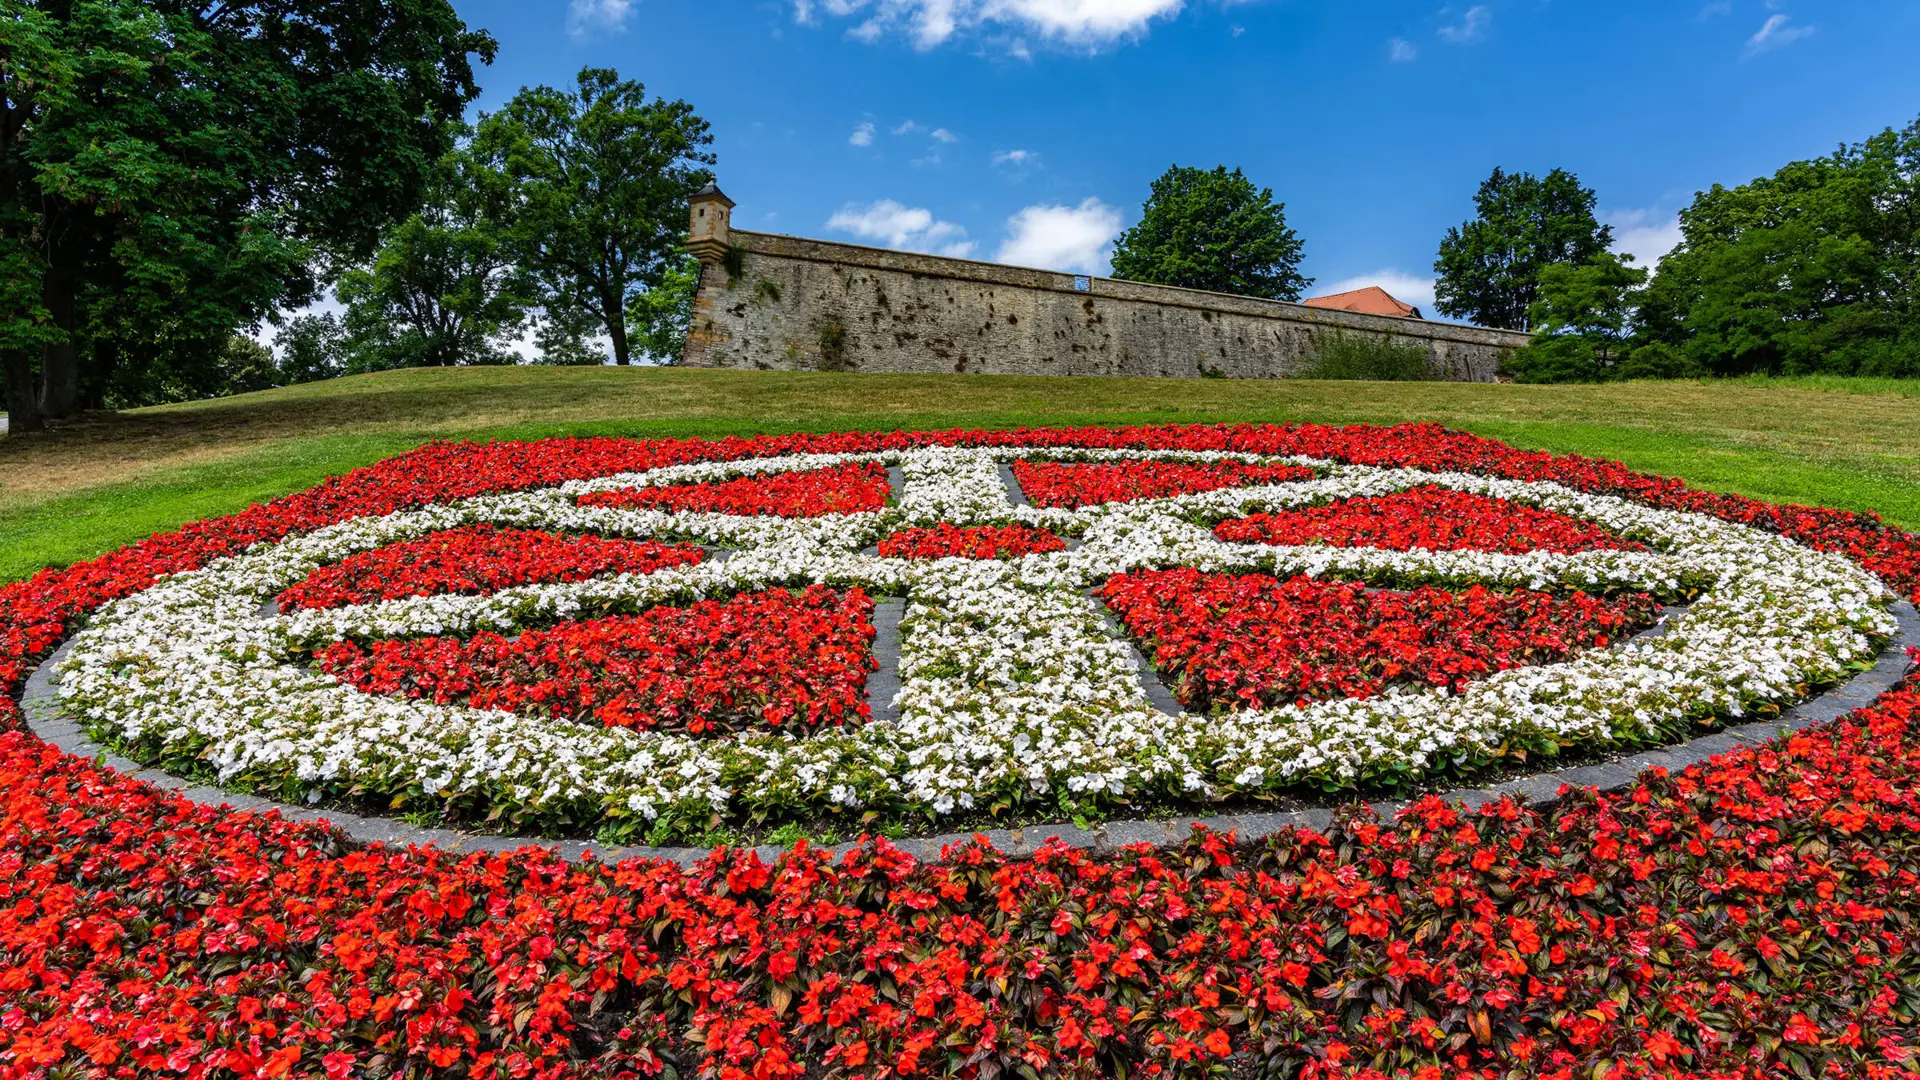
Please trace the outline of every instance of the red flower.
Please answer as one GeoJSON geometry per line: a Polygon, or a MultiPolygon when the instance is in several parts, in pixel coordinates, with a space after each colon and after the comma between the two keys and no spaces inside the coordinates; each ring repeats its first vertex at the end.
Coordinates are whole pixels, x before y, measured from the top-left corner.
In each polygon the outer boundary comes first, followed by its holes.
{"type": "Polygon", "coordinates": [[[433,637],[368,645],[343,640],[316,653],[317,667],[362,690],[630,728],[664,728],[709,735],[756,725],[813,727],[863,722],[870,714],[863,697],[867,673],[874,670],[872,602],[863,592],[814,586],[799,594],[777,590],[617,617],[562,624],[510,638],[488,631],[467,640],[433,637]]]}
{"type": "Polygon", "coordinates": [[[1394,682],[1459,690],[1473,680],[1506,668],[1561,659],[1583,648],[1600,647],[1653,621],[1659,607],[1644,593],[1607,601],[1578,592],[1565,599],[1534,591],[1495,592],[1479,585],[1459,593],[1426,586],[1406,592],[1370,591],[1361,585],[1298,577],[1283,581],[1268,575],[1205,574],[1188,568],[1117,575],[1098,591],[1134,635],[1147,643],[1150,657],[1174,679],[1176,697],[1195,709],[1232,710],[1342,697],[1369,698],[1394,682]]]}
{"type": "Polygon", "coordinates": [[[878,510],[886,505],[891,490],[884,467],[870,463],[855,463],[807,471],[752,475],[716,483],[697,483],[638,488],[589,494],[580,498],[579,505],[637,509],[794,517],[813,517],[831,513],[854,513],[878,510]]]}
{"type": "Polygon", "coordinates": [[[1312,469],[1288,465],[1253,465],[1233,461],[1196,464],[1149,461],[1092,464],[1030,461],[1016,461],[1011,467],[1023,493],[1034,506],[1076,508],[1103,503],[1167,497],[1235,487],[1313,479],[1312,469]]]}
{"type": "Polygon", "coordinates": [[[1067,545],[1061,538],[1046,530],[1024,525],[961,527],[942,522],[932,527],[902,529],[881,540],[876,552],[883,557],[914,558],[958,557],[980,559],[1013,558],[1031,554],[1065,550],[1067,545]]]}
{"type": "Polygon", "coordinates": [[[481,524],[433,533],[419,539],[357,554],[317,571],[279,596],[281,608],[324,608],[447,593],[482,595],[519,585],[586,580],[603,574],[646,573],[666,567],[698,563],[705,553],[699,547],[592,537],[566,537],[544,532],[481,524]]]}
{"type": "Polygon", "coordinates": [[[1215,527],[1220,540],[1281,545],[1325,544],[1335,546],[1368,546],[1399,550],[1474,550],[1515,554],[1539,550],[1568,553],[1597,549],[1643,550],[1641,545],[1614,537],[1594,525],[1562,514],[1450,489],[1419,488],[1390,495],[1349,499],[1329,505],[1229,520],[1215,527]]]}

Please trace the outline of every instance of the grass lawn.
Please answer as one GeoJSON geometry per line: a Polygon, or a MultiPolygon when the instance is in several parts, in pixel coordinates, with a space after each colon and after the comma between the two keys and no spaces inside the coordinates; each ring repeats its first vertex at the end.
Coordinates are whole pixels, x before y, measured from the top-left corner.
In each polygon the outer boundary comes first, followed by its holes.
{"type": "Polygon", "coordinates": [[[1920,529],[1920,385],[1881,380],[1755,380],[1562,386],[834,374],[538,367],[413,370],[378,374],[76,421],[46,435],[0,435],[0,582],[88,557],[201,517],[228,513],[432,440],[536,437],[565,434],[660,436],[875,429],[1242,421],[1374,422],[1434,421],[1526,447],[1619,459],[1637,469],[1682,477],[1694,485],[1772,500],[1878,511],[1896,524],[1920,529]]]}

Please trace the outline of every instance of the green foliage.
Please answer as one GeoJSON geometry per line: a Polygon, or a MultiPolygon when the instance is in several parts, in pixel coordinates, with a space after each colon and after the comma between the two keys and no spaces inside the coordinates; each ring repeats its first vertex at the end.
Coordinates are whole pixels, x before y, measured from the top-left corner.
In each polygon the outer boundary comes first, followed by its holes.
{"type": "Polygon", "coordinates": [[[1311,281],[1297,272],[1304,244],[1285,222],[1284,204],[1273,202],[1271,189],[1256,189],[1237,167],[1230,173],[1221,165],[1211,171],[1174,165],[1153,183],[1139,222],[1121,235],[1111,263],[1117,278],[1281,300],[1298,300],[1311,281]]]}
{"type": "Polygon", "coordinates": [[[1634,349],[1619,365],[1615,371],[1615,376],[1620,379],[1670,379],[1703,377],[1708,373],[1692,361],[1681,350],[1662,342],[1651,342],[1634,349]]]}
{"type": "Polygon", "coordinates": [[[42,412],[58,417],[78,407],[84,387],[185,385],[217,381],[228,335],[281,306],[303,303],[314,293],[316,267],[370,253],[382,229],[417,205],[432,164],[450,146],[453,126],[476,92],[471,59],[491,60],[494,41],[467,28],[446,0],[386,0],[376,5],[314,0],[154,3],[143,0],[12,0],[1,26],[0,71],[5,110],[0,129],[0,350],[15,427],[33,428],[42,412]],[[173,367],[150,379],[94,370],[104,357],[118,365],[144,365],[164,356],[173,367]]]}
{"type": "Polygon", "coordinates": [[[1649,288],[1642,314],[1650,338],[1680,349],[1694,366],[1722,375],[1752,373],[1920,376],[1920,119],[1899,131],[1889,130],[1823,158],[1791,163],[1769,176],[1732,189],[1718,186],[1700,193],[1681,215],[1683,243],[1664,259],[1649,288]]]}
{"type": "MultiPolygon", "coordinates": [[[[701,271],[700,261],[688,254],[669,260],[658,283],[640,294],[629,304],[627,324],[641,350],[661,364],[677,364],[684,352],[686,334],[691,322],[692,306],[701,271]]],[[[778,290],[772,282],[763,280],[760,285],[773,288],[773,299],[778,299],[778,290]]]]}
{"type": "Polygon", "coordinates": [[[333,378],[345,374],[347,366],[346,332],[341,320],[332,313],[297,316],[276,335],[275,342],[284,386],[333,378]]]}
{"type": "Polygon", "coordinates": [[[1533,343],[1515,352],[1502,367],[1516,382],[1591,382],[1619,376],[1620,365],[1633,351],[1630,335],[1635,291],[1644,286],[1649,273],[1609,253],[1600,253],[1580,264],[1557,263],[1541,269],[1537,297],[1530,310],[1530,320],[1538,331],[1533,343]]]}
{"type": "Polygon", "coordinates": [[[391,231],[370,265],[343,273],[336,288],[339,297],[347,306],[348,372],[410,367],[510,363],[516,358],[505,346],[524,324],[534,299],[529,282],[512,258],[503,227],[514,192],[498,173],[479,167],[464,148],[443,158],[424,208],[391,231]]]}
{"type": "Polygon", "coordinates": [[[541,86],[523,89],[497,113],[482,116],[474,143],[475,153],[513,189],[513,203],[504,238],[517,264],[527,272],[551,324],[550,336],[576,335],[560,351],[584,349],[587,334],[606,334],[618,364],[630,364],[636,343],[645,352],[674,344],[686,318],[667,311],[687,262],[684,249],[689,196],[712,178],[709,127],[685,101],[648,100],[643,86],[606,69],[582,69],[575,92],[541,86]],[[648,292],[666,289],[664,296],[648,300],[648,292]]]}
{"type": "Polygon", "coordinates": [[[1424,381],[1434,379],[1428,348],[1418,343],[1373,335],[1334,330],[1316,335],[1303,367],[1297,377],[1309,379],[1391,381],[1424,381]]]}
{"type": "Polygon", "coordinates": [[[1467,319],[1484,326],[1517,329],[1531,329],[1531,310],[1539,295],[1540,276],[1546,267],[1561,263],[1581,264],[1606,251],[1611,243],[1611,227],[1599,224],[1594,214],[1595,194],[1570,173],[1557,168],[1541,179],[1527,173],[1507,173],[1497,167],[1475,194],[1476,217],[1445,234],[1436,262],[1436,310],[1447,316],[1467,319]]]}

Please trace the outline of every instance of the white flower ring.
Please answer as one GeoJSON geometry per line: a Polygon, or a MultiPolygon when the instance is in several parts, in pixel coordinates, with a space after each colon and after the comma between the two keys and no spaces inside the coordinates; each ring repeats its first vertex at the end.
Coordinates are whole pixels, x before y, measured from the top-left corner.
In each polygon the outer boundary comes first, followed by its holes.
{"type": "Polygon", "coordinates": [[[696,808],[734,819],[760,808],[799,814],[832,808],[909,807],[938,816],[1001,798],[1162,794],[1205,801],[1273,792],[1301,784],[1347,785],[1383,764],[1421,771],[1472,758],[1521,735],[1592,747],[1644,740],[1648,732],[1795,703],[1872,659],[1896,628],[1886,587],[1853,562],[1750,527],[1542,483],[1215,452],[1048,450],[1012,447],[794,456],[668,467],[346,521],[181,573],[105,607],[72,642],[58,674],[68,711],[96,732],[196,756],[226,781],[319,795],[414,790],[536,807],[571,804],[638,819],[696,808]],[[905,598],[895,706],[865,725],[795,735],[763,729],[707,739],[669,731],[610,728],[364,693],[300,663],[333,640],[503,631],[778,586],[817,582],[905,598]],[[1118,572],[1173,567],[1393,582],[1699,594],[1661,633],[1550,664],[1501,671],[1455,694],[1431,690],[1200,717],[1154,707],[1137,656],[1087,591],[1118,572]],[[729,549],[731,557],[635,575],[280,614],[269,601],[325,563],[428,533],[477,522],[616,536],[683,539],[729,549]],[[1575,515],[1650,549],[1520,554],[1224,543],[1200,522],[1420,487],[1445,487],[1575,515]],[[873,460],[894,468],[897,502],[883,511],[799,519],[578,506],[585,493],[873,460]],[[1315,479],[1065,510],[1022,505],[1005,466],[1018,459],[1289,462],[1314,467],[1315,479]],[[1078,539],[1072,549],[1005,561],[878,558],[869,547],[895,527],[935,524],[1029,523],[1078,539]]]}

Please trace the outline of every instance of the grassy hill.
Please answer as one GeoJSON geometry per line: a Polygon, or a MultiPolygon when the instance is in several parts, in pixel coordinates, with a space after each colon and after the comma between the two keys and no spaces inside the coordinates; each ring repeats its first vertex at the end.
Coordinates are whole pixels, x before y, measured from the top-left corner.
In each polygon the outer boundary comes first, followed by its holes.
{"type": "Polygon", "coordinates": [[[1896,523],[1920,529],[1920,385],[1836,379],[1561,386],[829,374],[596,368],[479,368],[399,371],[86,419],[38,436],[0,435],[0,581],[80,559],[200,517],[226,513],[435,439],[536,438],[556,434],[695,435],[828,430],[1232,421],[1439,422],[1531,448],[1617,458],[1638,469],[1681,476],[1696,485],[1774,500],[1877,510],[1896,523]]]}

